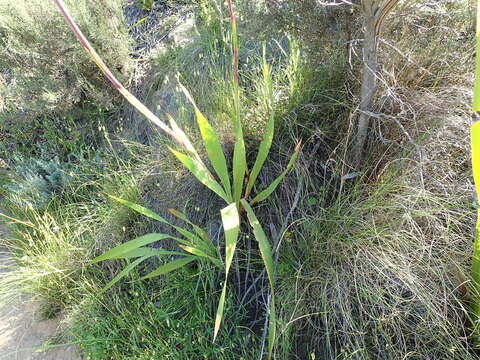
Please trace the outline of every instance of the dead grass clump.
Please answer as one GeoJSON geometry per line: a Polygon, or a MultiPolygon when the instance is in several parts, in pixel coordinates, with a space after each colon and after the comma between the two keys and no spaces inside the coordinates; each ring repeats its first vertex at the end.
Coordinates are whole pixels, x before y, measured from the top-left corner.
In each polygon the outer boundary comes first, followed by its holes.
{"type": "Polygon", "coordinates": [[[469,236],[474,214],[461,199],[438,195],[407,184],[411,173],[405,173],[399,178],[398,167],[391,177],[386,174],[380,179],[382,183],[373,185],[367,199],[362,196],[336,204],[312,220],[307,220],[300,227],[303,232],[303,239],[298,245],[297,254],[305,258],[295,269],[295,276],[288,279],[282,288],[285,306],[283,316],[285,323],[293,326],[296,332],[295,352],[302,360],[313,353],[317,358],[340,359],[477,359],[467,340],[465,325],[466,305],[465,281],[468,277],[471,242],[469,236]]]}

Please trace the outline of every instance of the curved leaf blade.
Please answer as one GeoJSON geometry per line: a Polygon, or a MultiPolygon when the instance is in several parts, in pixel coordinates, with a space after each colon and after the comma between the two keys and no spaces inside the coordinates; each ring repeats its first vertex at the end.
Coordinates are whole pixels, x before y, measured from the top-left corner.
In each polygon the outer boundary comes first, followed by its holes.
{"type": "Polygon", "coordinates": [[[128,265],[111,280],[105,286],[99,293],[100,294],[101,294],[108,290],[120,280],[124,277],[128,275],[136,266],[148,258],[150,256],[144,256],[134,261],[128,265]]]}
{"type": "Polygon", "coordinates": [[[224,307],[225,302],[226,294],[227,281],[225,281],[223,287],[221,295],[219,301],[219,305],[218,305],[215,319],[214,330],[214,336],[213,341],[215,341],[218,334],[223,317],[224,307]]]}
{"type": "Polygon", "coordinates": [[[166,224],[169,224],[167,220],[166,220],[162,217],[151,210],[148,209],[144,207],[129,201],[115,197],[116,196],[109,195],[109,197],[118,202],[145,216],[149,217],[156,220],[166,224]]]}
{"type": "Polygon", "coordinates": [[[214,330],[214,338],[214,342],[218,334],[223,316],[224,305],[229,271],[231,266],[234,255],[240,228],[240,219],[236,203],[233,203],[221,210],[221,215],[225,236],[226,243],[225,254],[225,280],[216,315],[214,330]]]}
{"type": "Polygon", "coordinates": [[[276,324],[275,301],[275,290],[274,286],[275,282],[274,273],[274,262],[270,244],[266,235],[253,210],[246,200],[242,199],[241,201],[242,205],[246,211],[249,222],[253,230],[256,241],[257,240],[262,258],[264,263],[269,281],[271,290],[270,314],[269,325],[269,335],[268,358],[271,358],[276,334],[276,324]]]}
{"type": "Polygon", "coordinates": [[[226,194],[231,202],[231,186],[227,166],[227,162],[219,139],[215,131],[204,115],[201,112],[198,108],[193,98],[185,87],[180,84],[182,90],[189,101],[190,101],[194,108],[197,122],[204,144],[206,150],[211,163],[216,173],[220,179],[226,194]]]}
{"type": "Polygon", "coordinates": [[[236,127],[236,141],[234,147],[233,163],[233,167],[234,199],[235,203],[239,203],[242,193],[245,175],[247,171],[246,156],[245,144],[243,136],[243,131],[239,122],[236,127]]]}
{"type": "Polygon", "coordinates": [[[260,193],[251,201],[251,205],[253,205],[268,198],[275,190],[277,187],[279,185],[286,175],[291,169],[297,160],[300,147],[300,143],[296,147],[294,154],[292,155],[286,169],[264,190],[260,193]]]}
{"type": "Polygon", "coordinates": [[[165,234],[155,233],[145,235],[141,236],[127,242],[119,245],[90,261],[88,265],[94,264],[104,260],[121,258],[136,249],[151,243],[171,237],[165,234]]]}
{"type": "Polygon", "coordinates": [[[266,45],[264,42],[263,47],[263,57],[262,61],[263,77],[264,80],[263,85],[264,98],[266,111],[268,112],[269,116],[266,126],[264,136],[260,144],[257,156],[254,165],[250,174],[245,193],[246,194],[245,198],[249,198],[248,197],[262,168],[268,156],[271,146],[273,140],[275,119],[273,108],[273,92],[271,74],[270,66],[267,64],[266,57],[266,45]]]}
{"type": "Polygon", "coordinates": [[[159,267],[158,268],[147,275],[141,278],[141,280],[148,279],[157,276],[162,275],[180,268],[195,260],[197,258],[190,256],[187,257],[179,258],[159,267]]]}
{"type": "Polygon", "coordinates": [[[228,202],[228,198],[223,189],[217,181],[215,181],[213,177],[207,168],[197,160],[192,158],[169,147],[170,150],[185,167],[204,185],[215,193],[227,202],[228,202]]]}
{"type": "Polygon", "coordinates": [[[181,252],[171,251],[160,249],[148,247],[141,247],[125,254],[116,258],[117,259],[126,259],[146,256],[152,257],[150,256],[169,255],[183,255],[181,252]]]}

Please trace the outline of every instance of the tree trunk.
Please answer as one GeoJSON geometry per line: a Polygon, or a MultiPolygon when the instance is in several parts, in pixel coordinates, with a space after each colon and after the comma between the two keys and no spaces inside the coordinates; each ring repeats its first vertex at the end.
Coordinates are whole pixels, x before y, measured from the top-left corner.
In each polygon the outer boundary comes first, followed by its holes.
{"type": "Polygon", "coordinates": [[[357,169],[360,167],[364,157],[364,150],[371,118],[368,114],[372,109],[373,101],[377,88],[376,82],[377,62],[377,45],[376,22],[376,15],[378,11],[378,2],[374,0],[364,0],[362,4],[364,21],[364,40],[362,52],[363,62],[363,68],[361,88],[361,100],[359,108],[360,112],[355,140],[354,151],[353,150],[354,165],[357,169]]]}
{"type": "Polygon", "coordinates": [[[363,69],[361,89],[360,113],[358,123],[356,135],[354,140],[353,155],[353,164],[358,170],[361,166],[364,158],[364,154],[367,136],[370,124],[370,116],[368,113],[372,111],[373,100],[377,89],[376,78],[377,80],[377,54],[378,34],[383,21],[390,11],[398,4],[400,0],[389,0],[385,1],[375,0],[362,0],[362,8],[364,24],[364,40],[362,52],[363,64],[363,69]]]}

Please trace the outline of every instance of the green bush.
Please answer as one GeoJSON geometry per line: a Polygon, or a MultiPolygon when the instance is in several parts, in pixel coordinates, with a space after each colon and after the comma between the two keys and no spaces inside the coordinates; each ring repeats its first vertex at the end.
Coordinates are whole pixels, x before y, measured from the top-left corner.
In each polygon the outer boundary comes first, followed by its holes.
{"type": "Polygon", "coordinates": [[[4,186],[8,192],[9,199],[20,207],[30,206],[36,209],[42,209],[46,207],[54,194],[60,194],[71,180],[73,174],[69,169],[68,164],[59,162],[58,156],[48,161],[33,158],[26,160],[18,159],[15,169],[17,176],[17,181],[11,183],[4,186]]]}
{"type": "MultiPolygon", "coordinates": [[[[31,119],[51,112],[64,113],[80,102],[91,102],[108,107],[112,105],[116,93],[100,73],[71,33],[52,1],[38,0],[0,0],[0,99],[0,108],[4,114],[0,119],[0,125],[6,125],[5,121],[17,114],[21,114],[22,118],[31,119]]],[[[115,73],[123,81],[128,80],[132,67],[132,62],[129,56],[129,45],[128,30],[123,18],[122,0],[106,0],[99,3],[92,0],[68,0],[67,2],[78,22],[80,27],[115,73]]]]}

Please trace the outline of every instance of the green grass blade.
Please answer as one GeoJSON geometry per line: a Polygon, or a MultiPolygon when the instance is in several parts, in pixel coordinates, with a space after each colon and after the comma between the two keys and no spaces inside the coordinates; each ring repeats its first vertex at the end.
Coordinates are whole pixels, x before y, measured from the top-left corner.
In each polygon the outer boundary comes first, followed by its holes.
{"type": "Polygon", "coordinates": [[[231,186],[227,166],[227,162],[219,139],[215,131],[206,118],[198,108],[194,100],[186,88],[180,84],[180,86],[185,95],[194,107],[197,122],[209,159],[223,186],[226,194],[230,198],[229,201],[232,201],[231,196],[231,186]]]}
{"type": "Polygon", "coordinates": [[[171,148],[169,148],[170,150],[179,160],[201,183],[214,192],[228,203],[228,198],[224,190],[217,181],[215,181],[213,177],[207,168],[197,160],[190,157],[171,148]]]}
{"type": "Polygon", "coordinates": [[[225,281],[217,310],[214,329],[214,342],[217,336],[223,316],[224,303],[226,294],[226,288],[228,279],[228,275],[232,262],[238,238],[240,227],[240,219],[236,203],[233,203],[221,210],[222,223],[224,229],[226,242],[225,255],[225,281]]]}
{"type": "Polygon", "coordinates": [[[169,224],[167,220],[166,220],[162,217],[154,212],[144,207],[126,200],[121,199],[111,195],[109,195],[109,197],[122,204],[143,215],[159,221],[163,223],[169,224]]]}
{"type": "Polygon", "coordinates": [[[276,324],[275,301],[275,289],[274,266],[274,262],[270,244],[266,235],[253,210],[246,200],[242,199],[241,201],[242,205],[246,212],[250,224],[253,230],[256,241],[257,240],[262,258],[265,266],[271,289],[270,319],[269,322],[269,347],[268,358],[271,358],[276,334],[276,324]]]}
{"type": "Polygon", "coordinates": [[[249,198],[248,197],[263,166],[270,150],[274,134],[274,126],[275,120],[273,108],[273,92],[271,75],[271,71],[266,59],[266,46],[264,42],[263,47],[263,58],[262,63],[264,83],[263,85],[264,89],[264,97],[266,112],[270,115],[266,126],[265,133],[259,148],[255,163],[249,177],[245,193],[245,198],[249,198]]]}
{"type": "Polygon", "coordinates": [[[168,238],[171,236],[157,233],[152,233],[150,234],[144,235],[117,246],[92,260],[89,265],[93,264],[109,259],[116,259],[121,258],[125,255],[136,249],[151,243],[168,238]]]}
{"type": "Polygon", "coordinates": [[[286,175],[291,169],[297,160],[300,147],[298,144],[289,162],[286,169],[264,190],[260,193],[252,200],[251,205],[255,205],[254,204],[264,200],[270,196],[275,190],[276,188],[281,182],[286,175]]]}
{"type": "Polygon", "coordinates": [[[162,275],[180,268],[195,260],[197,258],[190,256],[187,257],[179,258],[159,267],[158,268],[147,275],[141,278],[141,280],[148,279],[157,276],[162,275]]]}
{"type": "Polygon", "coordinates": [[[120,280],[127,275],[139,264],[148,258],[150,256],[144,256],[134,261],[128,265],[119,273],[109,282],[107,284],[99,293],[100,294],[104,293],[106,291],[114,285],[120,280]]]}

